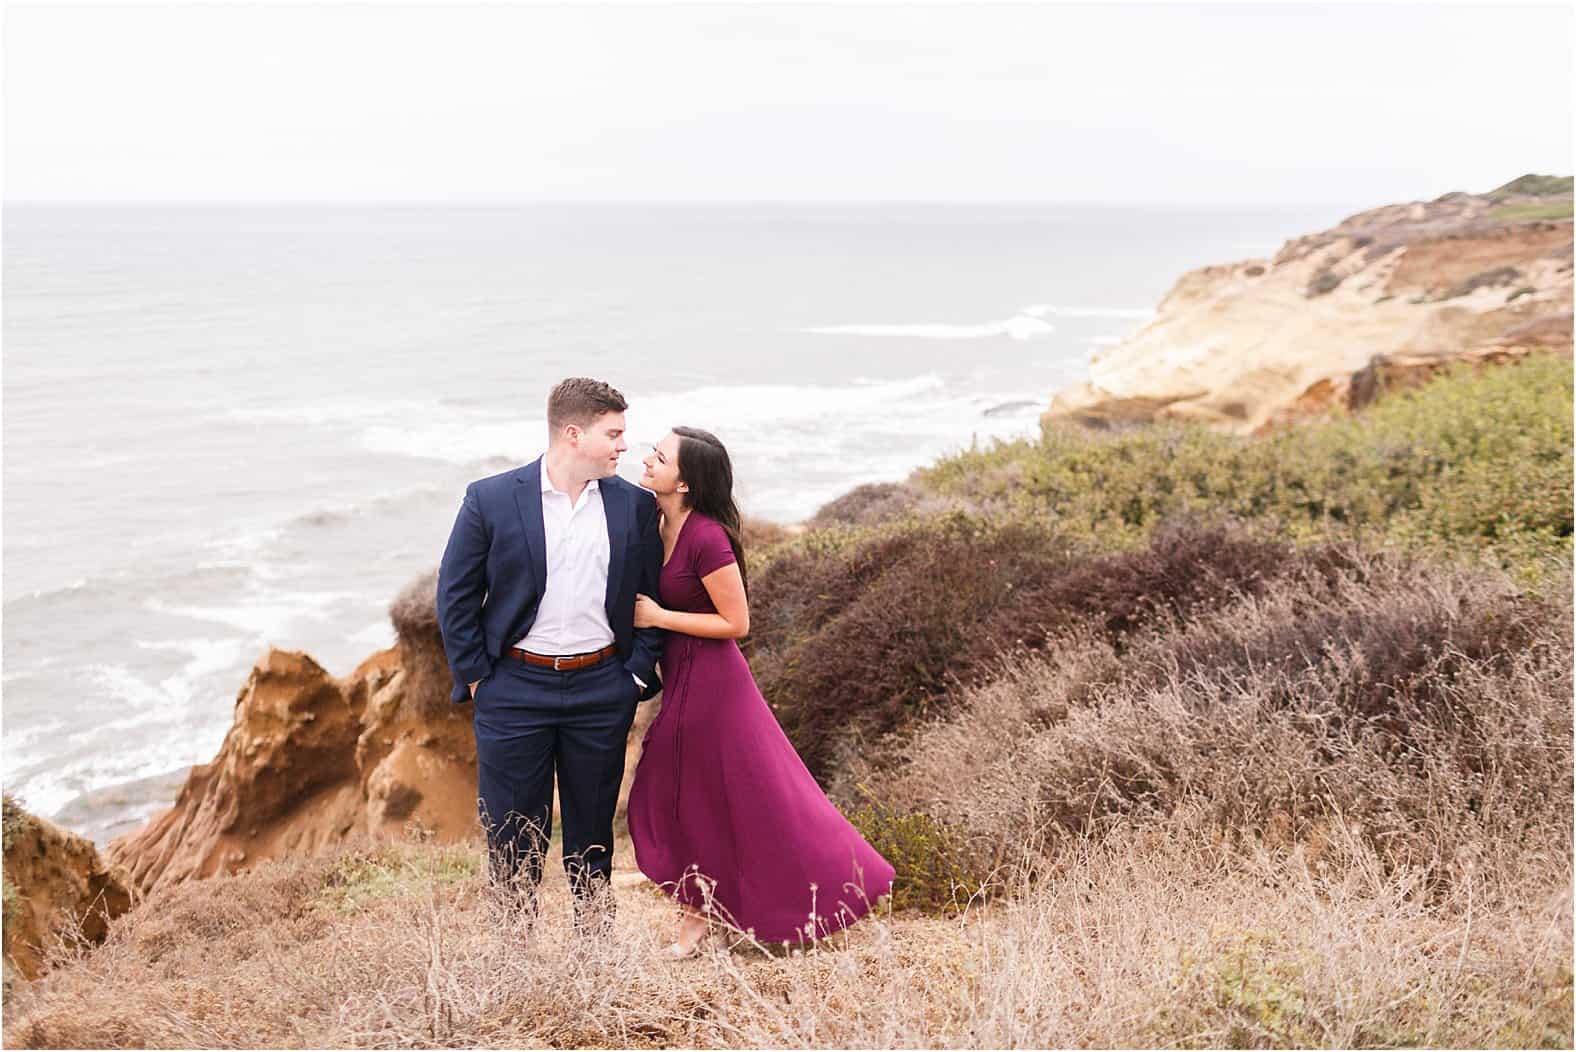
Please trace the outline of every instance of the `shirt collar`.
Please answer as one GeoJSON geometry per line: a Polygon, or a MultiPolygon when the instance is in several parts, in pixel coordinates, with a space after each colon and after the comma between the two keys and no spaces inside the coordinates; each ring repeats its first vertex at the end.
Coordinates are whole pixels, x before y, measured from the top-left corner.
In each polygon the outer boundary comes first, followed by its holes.
{"type": "MultiPolygon", "coordinates": [[[[548,472],[544,464],[541,470],[541,491],[544,495],[550,492],[562,492],[556,490],[552,482],[549,477],[548,472]]],[[[599,492],[599,480],[594,479],[587,482],[586,487],[587,491],[592,492],[599,492]]]]}

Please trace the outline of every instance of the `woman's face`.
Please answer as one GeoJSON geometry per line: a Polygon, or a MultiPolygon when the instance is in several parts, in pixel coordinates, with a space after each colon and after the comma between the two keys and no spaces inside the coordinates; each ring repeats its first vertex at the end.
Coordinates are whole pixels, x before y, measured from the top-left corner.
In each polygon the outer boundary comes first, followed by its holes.
{"type": "Polygon", "coordinates": [[[687,486],[680,480],[678,460],[680,441],[679,436],[669,432],[643,459],[645,470],[639,482],[641,486],[660,496],[680,492],[687,492],[687,486]]]}

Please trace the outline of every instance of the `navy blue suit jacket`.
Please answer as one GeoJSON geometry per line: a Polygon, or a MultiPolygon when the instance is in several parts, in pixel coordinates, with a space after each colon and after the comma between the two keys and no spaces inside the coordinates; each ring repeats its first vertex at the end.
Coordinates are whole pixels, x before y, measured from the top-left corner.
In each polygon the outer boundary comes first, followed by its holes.
{"type": "MultiPolygon", "coordinates": [[[[452,702],[470,701],[469,683],[487,678],[500,655],[526,635],[533,624],[546,583],[546,545],[541,496],[542,460],[469,483],[439,567],[436,608],[445,651],[454,680],[452,702]]],[[[655,666],[661,654],[665,631],[632,626],[636,592],[656,597],[663,554],[658,507],[652,494],[614,475],[598,481],[611,545],[605,609],[625,669],[648,685],[638,696],[645,701],[661,689],[655,666]]]]}

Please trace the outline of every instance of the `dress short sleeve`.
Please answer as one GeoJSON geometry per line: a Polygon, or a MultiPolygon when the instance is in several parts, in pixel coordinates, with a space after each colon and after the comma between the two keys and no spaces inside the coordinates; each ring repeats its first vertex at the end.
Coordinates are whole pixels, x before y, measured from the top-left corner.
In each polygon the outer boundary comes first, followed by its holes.
{"type": "Polygon", "coordinates": [[[696,575],[703,578],[713,572],[737,561],[725,529],[714,520],[704,519],[695,524],[704,527],[697,534],[693,566],[696,575]]]}

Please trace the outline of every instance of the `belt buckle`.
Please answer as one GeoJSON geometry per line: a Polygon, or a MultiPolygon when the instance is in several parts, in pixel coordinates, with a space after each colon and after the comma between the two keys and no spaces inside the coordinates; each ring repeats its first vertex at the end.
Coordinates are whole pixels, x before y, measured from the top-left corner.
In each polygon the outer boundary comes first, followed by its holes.
{"type": "Polygon", "coordinates": [[[553,659],[553,669],[556,671],[562,671],[559,662],[563,660],[562,656],[555,656],[553,659]]]}

